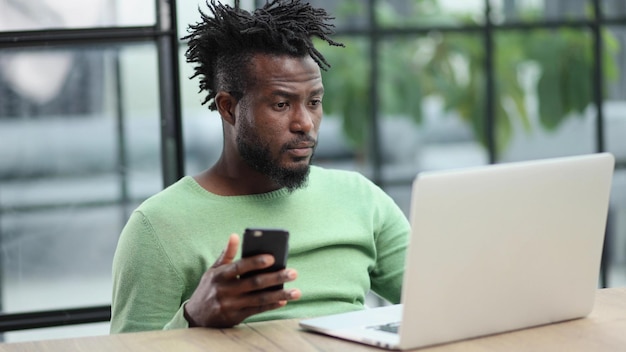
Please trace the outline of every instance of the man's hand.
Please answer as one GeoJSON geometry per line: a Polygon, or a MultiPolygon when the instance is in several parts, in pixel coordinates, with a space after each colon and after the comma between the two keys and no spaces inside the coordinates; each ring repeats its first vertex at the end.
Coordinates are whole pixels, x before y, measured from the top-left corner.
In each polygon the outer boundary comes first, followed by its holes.
{"type": "Polygon", "coordinates": [[[239,235],[233,234],[229,239],[227,247],[211,268],[204,273],[198,286],[184,308],[185,317],[191,326],[196,326],[220,328],[231,327],[238,324],[251,315],[282,307],[290,300],[300,299],[301,293],[298,289],[257,292],[252,292],[295,280],[297,276],[296,270],[290,269],[281,270],[273,273],[266,273],[240,279],[240,275],[250,271],[267,268],[273,264],[274,258],[270,255],[260,255],[233,261],[239,246],[239,235]]]}

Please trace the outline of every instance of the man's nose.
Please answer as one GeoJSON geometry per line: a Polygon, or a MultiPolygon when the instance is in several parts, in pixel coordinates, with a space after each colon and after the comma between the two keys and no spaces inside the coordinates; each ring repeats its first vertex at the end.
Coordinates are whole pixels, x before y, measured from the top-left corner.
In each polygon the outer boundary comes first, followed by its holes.
{"type": "Polygon", "coordinates": [[[302,132],[307,134],[313,129],[314,125],[315,113],[311,111],[304,106],[300,106],[299,108],[295,110],[293,114],[290,128],[294,132],[302,132]]]}

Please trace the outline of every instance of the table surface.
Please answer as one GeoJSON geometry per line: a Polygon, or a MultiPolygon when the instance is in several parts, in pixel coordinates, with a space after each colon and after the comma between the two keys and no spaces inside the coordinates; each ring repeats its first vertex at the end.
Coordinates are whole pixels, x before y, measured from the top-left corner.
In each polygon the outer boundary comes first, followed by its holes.
{"type": "MultiPolygon", "coordinates": [[[[14,343],[0,343],[0,352],[33,351],[86,351],[90,352],[109,351],[224,351],[230,352],[244,350],[267,351],[381,351],[381,349],[308,332],[299,328],[297,319],[289,319],[247,324],[243,324],[231,329],[213,329],[197,328],[163,331],[155,331],[112,335],[14,343]]],[[[565,322],[500,334],[432,347],[419,349],[419,351],[538,351],[626,351],[626,288],[611,288],[598,290],[593,311],[588,317],[565,322]]]]}

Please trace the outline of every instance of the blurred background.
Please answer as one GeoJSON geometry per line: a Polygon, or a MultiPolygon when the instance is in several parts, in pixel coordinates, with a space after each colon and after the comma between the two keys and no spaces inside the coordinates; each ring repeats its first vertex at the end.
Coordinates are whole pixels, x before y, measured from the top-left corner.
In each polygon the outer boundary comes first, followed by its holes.
{"type": "MultiPolygon", "coordinates": [[[[199,20],[198,8],[207,9],[203,0],[0,0],[0,342],[107,334],[111,296],[111,262],[119,234],[131,211],[142,201],[183,176],[206,169],[218,158],[223,138],[219,116],[202,105],[197,80],[188,80],[194,70],[184,60],[186,26],[199,20]]],[[[336,17],[336,39],[346,44],[346,49],[317,46],[333,67],[324,74],[326,115],[321,128],[315,164],[359,171],[381,186],[408,213],[411,183],[417,172],[606,151],[613,152],[617,160],[613,183],[600,287],[626,286],[626,2],[622,0],[343,0],[310,0],[313,5],[325,8],[336,17]]],[[[241,0],[241,6],[251,10],[265,1],[241,0]]]]}

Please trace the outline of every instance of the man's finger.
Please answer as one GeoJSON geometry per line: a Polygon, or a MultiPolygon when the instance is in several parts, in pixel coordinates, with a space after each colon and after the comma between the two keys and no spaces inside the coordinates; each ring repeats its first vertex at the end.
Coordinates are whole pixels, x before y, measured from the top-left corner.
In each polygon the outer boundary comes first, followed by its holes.
{"type": "Polygon", "coordinates": [[[219,257],[213,265],[213,268],[226,264],[231,263],[234,259],[238,250],[239,244],[239,236],[236,234],[231,234],[228,241],[226,249],[222,251],[219,257]]]}

